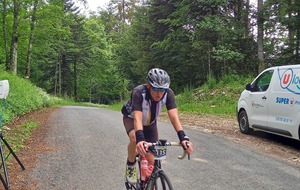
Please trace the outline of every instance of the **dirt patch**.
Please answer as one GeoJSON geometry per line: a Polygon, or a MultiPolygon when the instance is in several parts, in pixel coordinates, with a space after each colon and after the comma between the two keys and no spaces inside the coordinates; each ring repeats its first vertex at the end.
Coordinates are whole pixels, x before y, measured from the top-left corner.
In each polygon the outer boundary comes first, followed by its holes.
{"type": "MultiPolygon", "coordinates": [[[[15,119],[10,125],[4,127],[4,130],[9,128],[9,131],[6,131],[8,137],[6,139],[9,145],[12,146],[9,141],[9,138],[13,138],[13,135],[8,133],[14,128],[20,128],[22,123],[29,122],[37,122],[39,126],[38,128],[34,129],[30,138],[26,140],[23,147],[20,151],[16,152],[16,156],[18,157],[25,168],[23,171],[21,166],[12,155],[10,160],[6,161],[8,172],[8,177],[10,184],[10,190],[37,190],[38,184],[30,173],[37,163],[38,155],[48,151],[53,151],[44,140],[48,130],[51,128],[45,124],[47,120],[51,114],[56,108],[52,107],[50,108],[46,108],[36,111],[27,114],[15,119]]],[[[1,182],[0,184],[0,190],[5,189],[1,182]]],[[[1,167],[1,175],[4,177],[3,169],[1,167]]],[[[9,154],[5,151],[5,155],[9,154]]]]}
{"type": "MultiPolygon", "coordinates": [[[[286,161],[293,164],[300,166],[300,141],[295,140],[279,136],[257,131],[253,131],[248,135],[242,134],[239,129],[237,119],[234,117],[230,117],[207,115],[185,114],[180,114],[180,119],[182,123],[185,127],[193,128],[204,132],[214,134],[247,146],[250,148],[260,152],[286,161]]],[[[168,122],[168,117],[166,113],[162,113],[160,119],[168,122]]]]}
{"type": "MultiPolygon", "coordinates": [[[[188,127],[225,138],[247,146],[250,148],[270,156],[285,160],[290,163],[300,166],[300,141],[298,141],[260,132],[254,132],[248,136],[241,133],[238,128],[238,124],[236,118],[230,117],[224,117],[208,115],[184,114],[180,114],[181,121],[184,127],[188,127]]],[[[32,169],[36,166],[38,155],[44,152],[53,150],[47,143],[44,137],[51,128],[45,124],[51,113],[57,108],[46,108],[41,110],[27,114],[17,119],[8,126],[9,128],[20,127],[20,124],[29,121],[33,121],[38,122],[40,127],[34,130],[31,137],[26,142],[22,150],[17,152],[17,156],[25,167],[25,170],[22,170],[19,164],[13,159],[7,163],[8,167],[9,179],[11,186],[10,190],[35,190],[39,186],[30,174],[32,169]]],[[[162,113],[159,119],[165,121],[169,121],[166,113],[162,113]]],[[[1,183],[0,185],[0,189],[4,189],[1,183]]]]}

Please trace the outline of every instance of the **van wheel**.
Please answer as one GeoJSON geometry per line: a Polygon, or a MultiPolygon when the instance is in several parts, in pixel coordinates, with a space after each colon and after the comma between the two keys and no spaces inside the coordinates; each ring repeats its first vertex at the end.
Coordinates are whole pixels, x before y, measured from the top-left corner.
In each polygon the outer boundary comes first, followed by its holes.
{"type": "Polygon", "coordinates": [[[247,114],[245,110],[242,110],[239,114],[238,118],[239,128],[241,132],[242,133],[247,134],[249,133],[251,129],[249,127],[249,123],[247,114]]]}

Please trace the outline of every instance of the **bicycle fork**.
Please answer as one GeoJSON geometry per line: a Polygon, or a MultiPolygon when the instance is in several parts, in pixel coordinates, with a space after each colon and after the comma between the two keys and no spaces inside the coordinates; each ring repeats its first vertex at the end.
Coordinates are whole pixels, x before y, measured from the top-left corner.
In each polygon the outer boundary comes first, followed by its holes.
{"type": "Polygon", "coordinates": [[[146,184],[146,186],[144,190],[152,190],[151,187],[153,187],[155,182],[155,180],[159,174],[159,173],[161,170],[161,169],[157,167],[152,173],[146,184]]]}

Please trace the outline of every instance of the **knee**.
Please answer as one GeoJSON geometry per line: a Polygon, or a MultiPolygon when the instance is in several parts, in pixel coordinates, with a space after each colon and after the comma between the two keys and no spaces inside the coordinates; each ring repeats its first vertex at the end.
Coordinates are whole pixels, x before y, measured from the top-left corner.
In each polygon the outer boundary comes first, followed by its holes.
{"type": "Polygon", "coordinates": [[[134,130],[132,130],[129,134],[130,143],[132,143],[136,144],[136,139],[134,130]]]}

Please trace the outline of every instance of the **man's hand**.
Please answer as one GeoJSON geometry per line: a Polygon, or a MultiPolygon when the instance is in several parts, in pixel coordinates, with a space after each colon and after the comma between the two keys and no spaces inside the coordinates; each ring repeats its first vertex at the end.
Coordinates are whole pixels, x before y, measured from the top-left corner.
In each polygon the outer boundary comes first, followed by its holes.
{"type": "Polygon", "coordinates": [[[184,141],[181,142],[182,145],[184,149],[187,153],[187,154],[191,154],[193,150],[193,146],[192,142],[184,140],[184,141]]]}
{"type": "Polygon", "coordinates": [[[143,156],[147,155],[146,154],[146,151],[148,151],[148,146],[146,142],[145,141],[141,141],[136,144],[136,149],[139,154],[143,156]]]}

